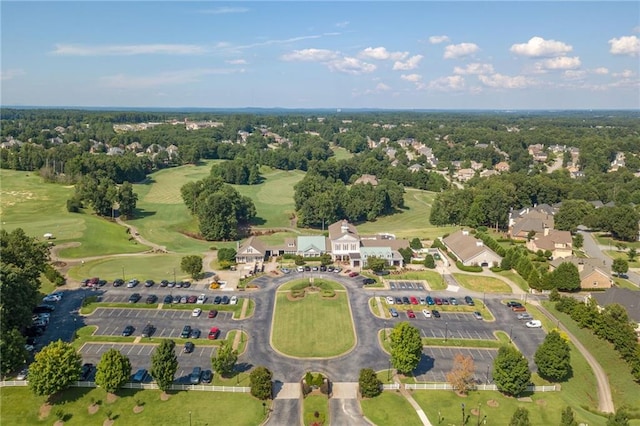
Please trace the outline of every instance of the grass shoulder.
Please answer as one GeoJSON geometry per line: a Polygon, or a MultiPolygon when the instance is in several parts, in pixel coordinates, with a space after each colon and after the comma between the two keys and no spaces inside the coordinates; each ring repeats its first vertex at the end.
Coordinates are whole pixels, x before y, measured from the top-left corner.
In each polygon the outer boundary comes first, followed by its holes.
{"type": "Polygon", "coordinates": [[[473,275],[458,273],[454,273],[453,275],[460,285],[472,291],[490,293],[512,293],[511,287],[506,283],[499,279],[492,277],[477,275],[473,275]]]}

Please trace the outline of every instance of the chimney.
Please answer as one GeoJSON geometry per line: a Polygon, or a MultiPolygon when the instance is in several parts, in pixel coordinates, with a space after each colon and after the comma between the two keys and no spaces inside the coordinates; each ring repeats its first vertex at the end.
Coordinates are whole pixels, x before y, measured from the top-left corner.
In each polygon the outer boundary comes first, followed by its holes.
{"type": "Polygon", "coordinates": [[[343,220],[341,227],[341,232],[344,234],[348,233],[349,228],[348,226],[348,222],[345,220],[343,220]]]}
{"type": "Polygon", "coordinates": [[[548,236],[550,231],[549,227],[545,224],[543,230],[543,234],[544,236],[548,236]]]}

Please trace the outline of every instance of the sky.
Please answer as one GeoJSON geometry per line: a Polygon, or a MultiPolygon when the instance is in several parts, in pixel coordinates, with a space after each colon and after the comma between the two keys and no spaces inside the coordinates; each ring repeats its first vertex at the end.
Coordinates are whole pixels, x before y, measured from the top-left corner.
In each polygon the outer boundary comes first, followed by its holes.
{"type": "Polygon", "coordinates": [[[409,2],[369,1],[347,2],[289,1],[285,2],[123,1],[4,1],[0,1],[1,37],[1,105],[19,106],[270,108],[494,109],[640,109],[640,1],[581,1],[552,2],[532,1],[409,2]]]}

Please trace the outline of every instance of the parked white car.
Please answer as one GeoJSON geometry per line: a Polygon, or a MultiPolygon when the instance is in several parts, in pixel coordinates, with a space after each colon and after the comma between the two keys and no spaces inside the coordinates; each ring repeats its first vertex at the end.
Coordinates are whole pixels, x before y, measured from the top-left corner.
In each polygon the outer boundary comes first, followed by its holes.
{"type": "Polygon", "coordinates": [[[538,328],[542,327],[542,325],[541,321],[537,320],[531,320],[533,321],[529,321],[524,325],[529,328],[538,328]]]}
{"type": "Polygon", "coordinates": [[[232,296],[230,299],[230,303],[231,305],[235,305],[238,303],[238,299],[237,296],[232,296]]]}
{"type": "Polygon", "coordinates": [[[392,305],[394,304],[394,300],[393,297],[389,296],[387,296],[386,299],[387,304],[392,305]]]}
{"type": "Polygon", "coordinates": [[[46,303],[55,302],[57,302],[61,300],[60,297],[59,297],[55,295],[48,295],[43,298],[42,301],[46,303]]]}
{"type": "Polygon", "coordinates": [[[199,317],[202,312],[202,309],[198,308],[195,308],[192,312],[192,316],[195,317],[199,317]]]}
{"type": "Polygon", "coordinates": [[[429,310],[425,309],[422,310],[422,314],[423,314],[425,318],[431,318],[431,312],[429,310]]]}
{"type": "Polygon", "coordinates": [[[207,299],[207,296],[204,294],[200,294],[197,299],[196,302],[196,304],[204,304],[207,299]]]}

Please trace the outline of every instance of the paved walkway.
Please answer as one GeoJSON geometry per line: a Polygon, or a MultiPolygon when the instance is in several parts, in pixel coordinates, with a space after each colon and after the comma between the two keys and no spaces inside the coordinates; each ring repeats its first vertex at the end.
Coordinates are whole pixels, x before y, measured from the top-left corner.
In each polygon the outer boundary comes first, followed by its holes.
{"type": "MultiPolygon", "coordinates": [[[[407,400],[410,404],[415,410],[420,420],[424,426],[432,426],[432,424],[427,417],[423,410],[415,400],[412,396],[410,392],[406,389],[402,383],[400,386],[400,392],[407,400]]],[[[394,378],[396,382],[399,382],[396,375],[394,378]]]]}

